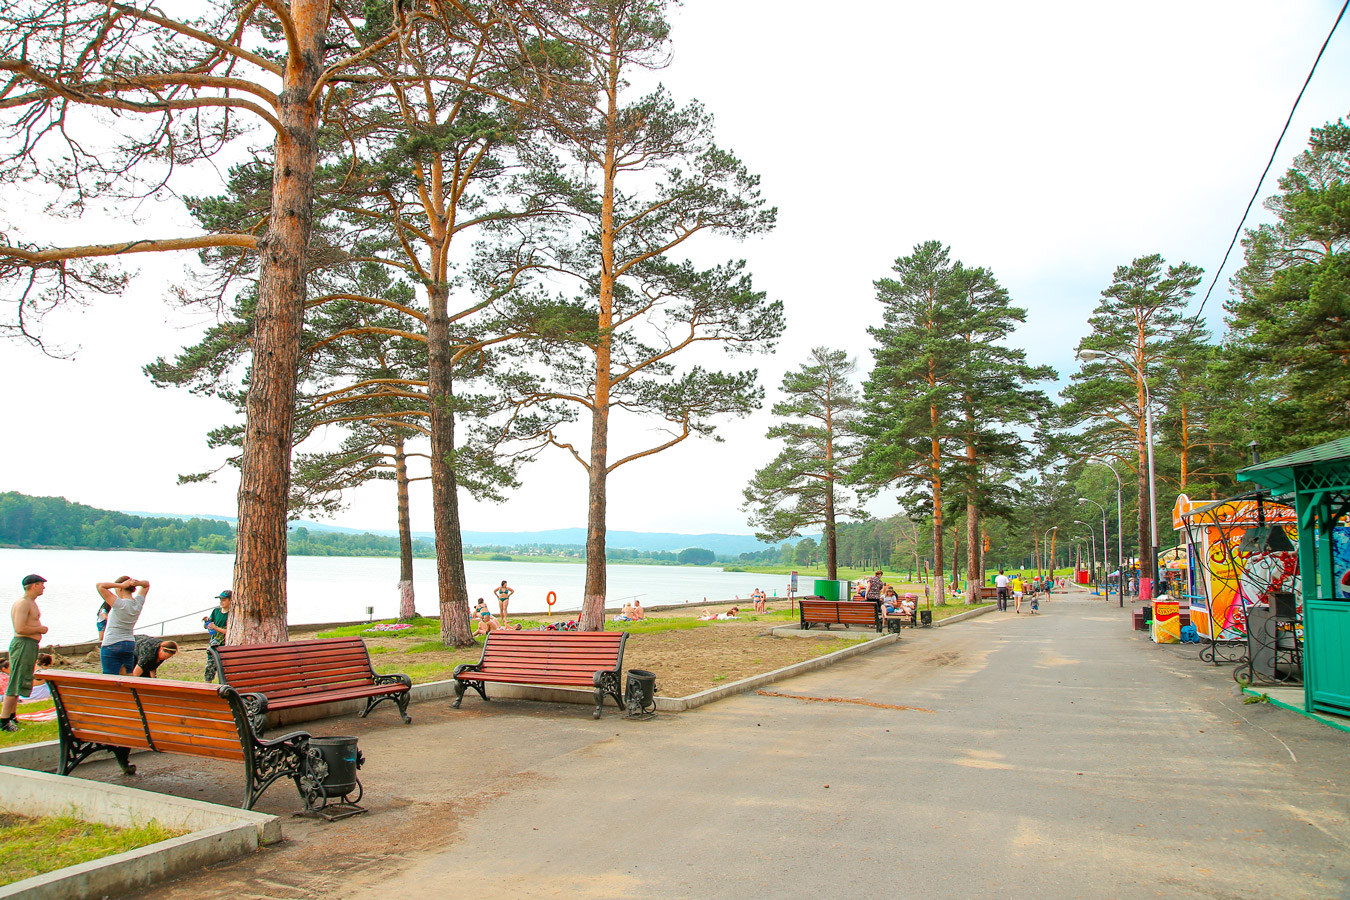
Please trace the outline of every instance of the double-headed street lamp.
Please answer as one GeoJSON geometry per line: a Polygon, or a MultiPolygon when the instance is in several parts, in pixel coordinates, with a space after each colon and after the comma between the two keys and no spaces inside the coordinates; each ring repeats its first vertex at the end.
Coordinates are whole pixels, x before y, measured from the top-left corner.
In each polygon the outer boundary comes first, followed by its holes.
{"type": "Polygon", "coordinates": [[[1147,380],[1141,369],[1132,361],[1103,351],[1084,349],[1078,351],[1077,356],[1082,361],[1092,361],[1110,359],[1127,367],[1136,373],[1144,390],[1146,398],[1145,415],[1148,471],[1149,503],[1149,516],[1151,527],[1151,559],[1150,586],[1155,586],[1158,581],[1158,536],[1156,506],[1156,485],[1154,473],[1154,448],[1152,402],[1147,380]]]}
{"type": "Polygon", "coordinates": [[[1125,578],[1124,570],[1122,508],[1121,498],[1122,490],[1122,484],[1119,474],[1110,462],[1099,457],[1090,457],[1088,462],[1107,466],[1113,473],[1117,482],[1117,508],[1118,530],[1118,568],[1120,573],[1118,587],[1119,604],[1123,609],[1123,602],[1125,578]]]}
{"type": "Polygon", "coordinates": [[[1102,513],[1103,544],[1102,549],[1103,577],[1106,584],[1108,600],[1109,598],[1109,546],[1107,536],[1107,524],[1105,508],[1100,504],[1088,498],[1079,498],[1077,503],[1081,504],[1085,502],[1091,503],[1099,508],[1102,513]]]}

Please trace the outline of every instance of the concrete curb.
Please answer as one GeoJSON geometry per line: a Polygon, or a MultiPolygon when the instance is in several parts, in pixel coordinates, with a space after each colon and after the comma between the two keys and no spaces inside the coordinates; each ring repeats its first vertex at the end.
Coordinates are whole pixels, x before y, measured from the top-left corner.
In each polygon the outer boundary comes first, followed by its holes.
{"type": "Polygon", "coordinates": [[[934,622],[934,627],[942,627],[949,625],[985,614],[997,609],[997,604],[990,604],[990,605],[971,610],[934,622]]]}
{"type": "Polygon", "coordinates": [[[28,816],[76,815],[83,820],[121,827],[156,822],[168,828],[189,830],[188,834],[115,855],[69,867],[0,887],[0,898],[22,897],[26,900],[87,900],[124,894],[151,885],[180,872],[243,855],[282,838],[279,817],[116,785],[0,766],[0,809],[28,816]]]}
{"type": "Polygon", "coordinates": [[[1241,693],[1247,696],[1260,698],[1274,706],[1296,713],[1319,723],[1340,731],[1350,733],[1350,720],[1342,722],[1316,712],[1310,712],[1299,706],[1283,701],[1256,687],[1240,687],[1241,693]]]}

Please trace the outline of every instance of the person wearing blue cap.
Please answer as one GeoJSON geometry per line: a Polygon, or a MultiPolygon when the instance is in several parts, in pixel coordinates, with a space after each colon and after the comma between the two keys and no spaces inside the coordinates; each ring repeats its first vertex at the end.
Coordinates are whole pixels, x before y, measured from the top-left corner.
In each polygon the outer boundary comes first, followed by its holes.
{"type": "MultiPolygon", "coordinates": [[[[219,604],[217,608],[211,611],[208,617],[203,618],[203,626],[210,634],[209,647],[216,647],[225,644],[227,633],[229,611],[232,600],[232,590],[224,590],[217,597],[219,604]]],[[[206,666],[204,672],[204,680],[208,683],[215,681],[216,671],[215,657],[208,650],[206,666]]]]}
{"type": "Polygon", "coordinates": [[[31,694],[33,687],[33,675],[37,664],[39,643],[49,629],[41,624],[37,599],[45,590],[46,579],[36,574],[23,577],[24,596],[13,604],[11,614],[14,636],[9,646],[10,677],[0,708],[0,730],[13,733],[19,730],[16,714],[19,697],[31,694]]]}

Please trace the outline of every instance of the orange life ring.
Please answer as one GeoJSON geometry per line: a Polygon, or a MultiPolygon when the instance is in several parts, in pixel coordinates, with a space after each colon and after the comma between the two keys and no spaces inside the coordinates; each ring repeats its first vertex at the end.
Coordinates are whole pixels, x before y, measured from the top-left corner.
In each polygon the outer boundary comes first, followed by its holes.
{"type": "Polygon", "coordinates": [[[557,599],[556,592],[550,591],[546,597],[546,602],[550,608],[556,603],[557,599]]]}

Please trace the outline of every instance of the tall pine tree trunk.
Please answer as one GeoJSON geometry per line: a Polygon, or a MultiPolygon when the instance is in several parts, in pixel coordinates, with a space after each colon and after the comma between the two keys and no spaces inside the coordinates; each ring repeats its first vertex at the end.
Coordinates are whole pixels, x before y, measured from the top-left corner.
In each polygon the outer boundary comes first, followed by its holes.
{"type": "Polygon", "coordinates": [[[449,285],[442,281],[428,285],[428,395],[431,437],[431,472],[437,567],[437,583],[442,643],[458,647],[469,646],[474,642],[469,627],[469,610],[457,496],[457,478],[454,465],[453,352],[449,332],[448,305],[449,285]]]}
{"type": "Polygon", "coordinates": [[[410,521],[409,490],[404,438],[400,432],[395,434],[395,469],[397,489],[398,523],[400,546],[399,617],[402,621],[416,618],[413,578],[413,551],[410,521]]]}
{"type": "Polygon", "coordinates": [[[1146,408],[1145,394],[1141,383],[1138,390],[1138,400],[1141,413],[1138,426],[1137,471],[1138,516],[1137,525],[1139,546],[1138,563],[1141,578],[1152,578],[1151,524],[1149,502],[1147,455],[1146,408]]]}
{"type": "Polygon", "coordinates": [[[329,8],[324,0],[293,0],[289,8],[295,24],[298,52],[287,55],[280,99],[281,134],[276,139],[271,211],[267,232],[258,245],[260,270],[238,503],[238,531],[233,583],[234,605],[229,616],[227,643],[236,644],[278,642],[287,640],[286,542],[295,396],[306,288],[306,254],[311,231],[317,146],[318,106],[311,96],[321,72],[329,8]]]}

